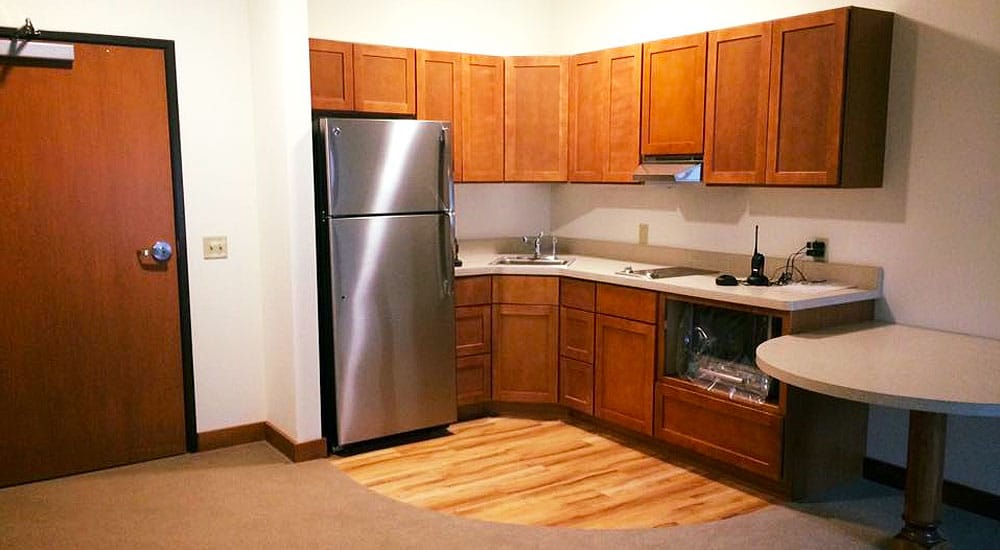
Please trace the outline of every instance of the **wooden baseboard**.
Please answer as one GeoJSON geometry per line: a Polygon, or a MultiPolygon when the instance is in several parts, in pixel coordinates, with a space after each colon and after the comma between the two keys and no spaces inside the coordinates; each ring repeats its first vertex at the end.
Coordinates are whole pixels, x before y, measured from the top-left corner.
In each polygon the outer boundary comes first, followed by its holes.
{"type": "MultiPolygon", "coordinates": [[[[1000,496],[963,485],[945,480],[942,489],[942,499],[944,503],[991,519],[1000,520],[1000,496]]],[[[906,473],[905,468],[867,457],[863,461],[863,477],[869,480],[898,489],[904,489],[906,473]]]]}
{"type": "Polygon", "coordinates": [[[266,441],[293,462],[300,462],[327,457],[326,439],[322,438],[301,443],[297,443],[277,428],[267,422],[259,422],[198,433],[198,451],[205,451],[260,441],[266,441]]]}
{"type": "Polygon", "coordinates": [[[205,451],[249,443],[264,440],[265,426],[265,421],[247,424],[198,433],[197,436],[197,451],[205,451]]]}
{"type": "Polygon", "coordinates": [[[297,443],[280,430],[269,423],[265,423],[264,435],[264,439],[292,461],[297,463],[327,457],[327,444],[325,438],[321,438],[314,440],[301,443],[297,443]]]}

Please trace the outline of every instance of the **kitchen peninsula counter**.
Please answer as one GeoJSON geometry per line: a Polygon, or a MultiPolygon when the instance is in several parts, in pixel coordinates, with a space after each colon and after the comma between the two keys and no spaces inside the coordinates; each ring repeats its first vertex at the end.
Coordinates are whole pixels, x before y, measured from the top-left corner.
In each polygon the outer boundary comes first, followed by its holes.
{"type": "MultiPolygon", "coordinates": [[[[633,276],[616,274],[628,265],[636,270],[657,267],[667,267],[667,264],[651,264],[615,259],[568,254],[559,257],[574,260],[567,266],[536,266],[492,265],[491,261],[504,254],[491,252],[470,251],[459,254],[464,264],[454,270],[457,277],[480,275],[520,275],[561,276],[645,289],[665,293],[782,311],[795,311],[882,298],[881,288],[865,288],[835,281],[816,284],[796,283],[784,286],[756,287],[741,285],[730,287],[715,285],[715,275],[691,275],[652,280],[633,276]]],[[[703,267],[696,265],[687,267],[703,267]]]]}

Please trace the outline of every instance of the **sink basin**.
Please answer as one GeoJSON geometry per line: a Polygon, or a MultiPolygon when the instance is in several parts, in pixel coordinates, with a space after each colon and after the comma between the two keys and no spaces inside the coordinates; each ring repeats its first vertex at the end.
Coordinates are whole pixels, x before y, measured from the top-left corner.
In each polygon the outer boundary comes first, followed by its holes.
{"type": "Polygon", "coordinates": [[[540,256],[536,257],[532,255],[514,255],[512,256],[500,256],[491,262],[491,265],[508,265],[527,266],[531,265],[546,266],[563,266],[568,265],[573,262],[573,258],[560,258],[552,256],[540,256]]]}

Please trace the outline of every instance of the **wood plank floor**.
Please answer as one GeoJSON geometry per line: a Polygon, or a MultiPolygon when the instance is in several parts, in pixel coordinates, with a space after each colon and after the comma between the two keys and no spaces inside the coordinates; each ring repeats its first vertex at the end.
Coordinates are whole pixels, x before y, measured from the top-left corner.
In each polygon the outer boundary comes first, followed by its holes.
{"type": "Polygon", "coordinates": [[[753,512],[775,501],[766,495],[728,481],[712,479],[709,472],[682,462],[667,462],[595,433],[555,420],[491,417],[454,424],[449,429],[454,435],[346,457],[333,457],[333,464],[353,479],[384,495],[417,506],[471,518],[508,523],[589,528],[650,528],[711,521],[753,512]]]}

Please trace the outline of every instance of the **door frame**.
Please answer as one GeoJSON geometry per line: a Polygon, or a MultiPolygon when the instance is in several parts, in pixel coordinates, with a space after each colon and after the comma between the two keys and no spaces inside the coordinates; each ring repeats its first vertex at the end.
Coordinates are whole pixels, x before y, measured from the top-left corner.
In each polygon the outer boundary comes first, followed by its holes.
{"type": "MultiPolygon", "coordinates": [[[[175,248],[178,252],[175,256],[177,270],[184,408],[186,449],[189,453],[198,451],[193,368],[193,356],[191,332],[190,302],[183,189],[175,53],[174,41],[170,40],[71,32],[51,31],[46,30],[36,39],[47,41],[132,47],[163,50],[164,60],[172,187],[174,206],[175,248]]],[[[0,26],[0,36],[11,37],[18,29],[0,26]]]]}

